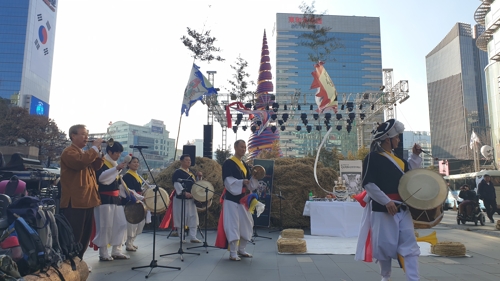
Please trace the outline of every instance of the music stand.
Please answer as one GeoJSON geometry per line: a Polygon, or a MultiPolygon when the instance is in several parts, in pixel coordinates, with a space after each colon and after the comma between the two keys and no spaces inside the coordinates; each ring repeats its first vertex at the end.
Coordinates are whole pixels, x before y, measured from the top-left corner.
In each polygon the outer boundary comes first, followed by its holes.
{"type": "Polygon", "coordinates": [[[196,253],[184,252],[182,247],[183,243],[183,239],[186,231],[184,226],[185,212],[185,194],[184,183],[180,183],[183,187],[181,195],[182,199],[181,202],[181,232],[179,235],[180,246],[177,252],[169,253],[160,255],[160,257],[177,254],[181,255],[180,256],[181,261],[184,261],[183,254],[189,254],[200,255],[200,253],[196,253]]]}
{"type": "MultiPolygon", "coordinates": [[[[168,268],[180,270],[181,269],[180,267],[162,266],[157,264],[157,260],[155,258],[155,253],[156,231],[156,220],[157,219],[153,220],[153,246],[152,259],[149,265],[134,267],[130,268],[133,270],[141,268],[145,268],[149,267],[150,269],[149,273],[145,276],[146,280],[148,278],[154,268],[158,267],[163,268],[168,268]]],[[[150,169],[142,152],[142,147],[131,147],[138,149],[151,176],[155,185],[154,190],[155,194],[154,201],[154,212],[156,216],[157,206],[157,198],[158,188],[159,188],[150,169]]],[[[159,193],[162,200],[165,202],[163,198],[161,193],[159,193]]]]}
{"type": "Polygon", "coordinates": [[[204,241],[203,245],[199,246],[189,247],[186,249],[191,249],[196,248],[205,247],[206,253],[208,253],[208,247],[217,248],[219,247],[217,247],[208,245],[207,242],[207,226],[208,206],[208,191],[212,192],[212,193],[220,196],[221,195],[205,187],[194,182],[194,185],[196,185],[204,189],[205,191],[205,202],[207,202],[207,206],[205,210],[205,223],[204,230],[205,234],[203,235],[204,234],[200,232],[204,239],[204,241]]]}
{"type": "Polygon", "coordinates": [[[283,230],[282,210],[282,200],[286,200],[285,199],[282,195],[280,189],[279,194],[275,194],[279,199],[279,213],[280,225],[278,229],[279,230],[275,230],[268,232],[271,233],[281,231],[283,230]]]}

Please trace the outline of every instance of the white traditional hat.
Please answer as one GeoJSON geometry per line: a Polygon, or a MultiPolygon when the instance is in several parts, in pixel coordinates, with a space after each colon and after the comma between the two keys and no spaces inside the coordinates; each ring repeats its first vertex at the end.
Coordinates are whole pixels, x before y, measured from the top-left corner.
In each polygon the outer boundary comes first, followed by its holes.
{"type": "Polygon", "coordinates": [[[447,186],[445,181],[441,175],[433,171],[426,169],[414,169],[404,174],[399,183],[398,190],[399,194],[404,202],[411,207],[421,210],[428,210],[433,209],[441,205],[445,200],[447,198],[448,192],[447,186]]]}
{"type": "Polygon", "coordinates": [[[392,138],[404,132],[404,124],[394,119],[390,119],[379,125],[378,126],[372,133],[373,135],[373,140],[383,140],[387,138],[392,138]]]}

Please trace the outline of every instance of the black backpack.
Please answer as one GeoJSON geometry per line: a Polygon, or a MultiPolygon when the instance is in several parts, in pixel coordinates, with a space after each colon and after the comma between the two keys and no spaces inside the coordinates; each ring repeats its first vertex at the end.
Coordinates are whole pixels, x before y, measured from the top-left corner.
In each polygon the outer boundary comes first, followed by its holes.
{"type": "Polygon", "coordinates": [[[63,214],[57,214],[53,216],[55,218],[58,230],[59,245],[61,249],[62,253],[66,259],[70,261],[73,271],[77,270],[76,269],[76,265],[74,261],[74,257],[77,257],[82,248],[81,243],[77,242],[74,235],[73,230],[67,219],[63,214]]]}

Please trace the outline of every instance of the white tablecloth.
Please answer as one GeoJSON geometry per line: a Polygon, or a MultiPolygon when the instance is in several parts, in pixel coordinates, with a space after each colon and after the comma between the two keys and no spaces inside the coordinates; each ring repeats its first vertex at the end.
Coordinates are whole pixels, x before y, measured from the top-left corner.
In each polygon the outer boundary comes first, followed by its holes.
{"type": "Polygon", "coordinates": [[[304,208],[303,215],[311,217],[311,235],[331,236],[340,237],[357,237],[358,235],[363,209],[358,202],[341,202],[335,201],[331,202],[319,201],[307,201],[304,208]]]}

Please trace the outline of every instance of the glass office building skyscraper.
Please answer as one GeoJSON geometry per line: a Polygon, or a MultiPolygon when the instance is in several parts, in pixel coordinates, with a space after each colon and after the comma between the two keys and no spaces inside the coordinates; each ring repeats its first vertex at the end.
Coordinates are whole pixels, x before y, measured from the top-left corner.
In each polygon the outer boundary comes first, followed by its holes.
{"type": "MultiPolygon", "coordinates": [[[[473,159],[473,155],[469,147],[472,130],[476,133],[484,144],[490,143],[490,132],[484,70],[487,64],[487,53],[477,48],[476,41],[470,24],[457,23],[438,45],[426,56],[426,61],[430,130],[432,137],[432,155],[441,159],[473,159]]],[[[474,34],[480,33],[480,27],[476,25],[474,34]]]]}
{"type": "MultiPolygon", "coordinates": [[[[312,118],[317,107],[315,99],[316,89],[310,89],[313,78],[311,74],[315,69],[314,62],[309,59],[309,54],[313,51],[308,47],[303,45],[304,40],[302,34],[312,32],[299,23],[303,20],[304,14],[293,14],[277,13],[276,27],[276,99],[280,106],[280,112],[287,112],[291,115],[286,124],[286,129],[280,132],[280,143],[284,156],[303,157],[313,153],[318,147],[327,130],[324,121],[324,113],[320,114],[318,119],[312,118]],[[304,124],[299,116],[305,112],[308,116],[308,123],[304,124]],[[287,111],[283,110],[283,104],[287,104],[287,111]],[[307,132],[308,125],[311,130],[307,132]]],[[[332,80],[338,93],[339,107],[344,94],[347,101],[353,101],[365,93],[379,92],[380,88],[383,83],[381,53],[380,20],[375,17],[365,17],[322,15],[315,23],[318,28],[324,27],[329,28],[328,35],[336,38],[342,47],[335,49],[331,55],[331,59],[325,62],[324,66],[332,80]]],[[[333,129],[326,143],[328,150],[336,146],[345,156],[349,150],[356,154],[358,148],[355,121],[349,134],[346,130],[347,124],[344,118],[338,121],[332,111],[332,117],[330,123],[333,129]],[[342,126],[341,130],[336,130],[337,126],[342,126]]],[[[377,121],[382,121],[384,115],[380,115],[377,121]]],[[[362,112],[359,108],[355,108],[358,113],[362,112]]],[[[367,136],[365,144],[370,141],[367,136]]]]}
{"type": "Polygon", "coordinates": [[[9,99],[16,105],[27,108],[31,114],[36,114],[48,116],[49,110],[50,87],[57,11],[57,0],[0,0],[0,98],[9,99]]]}

